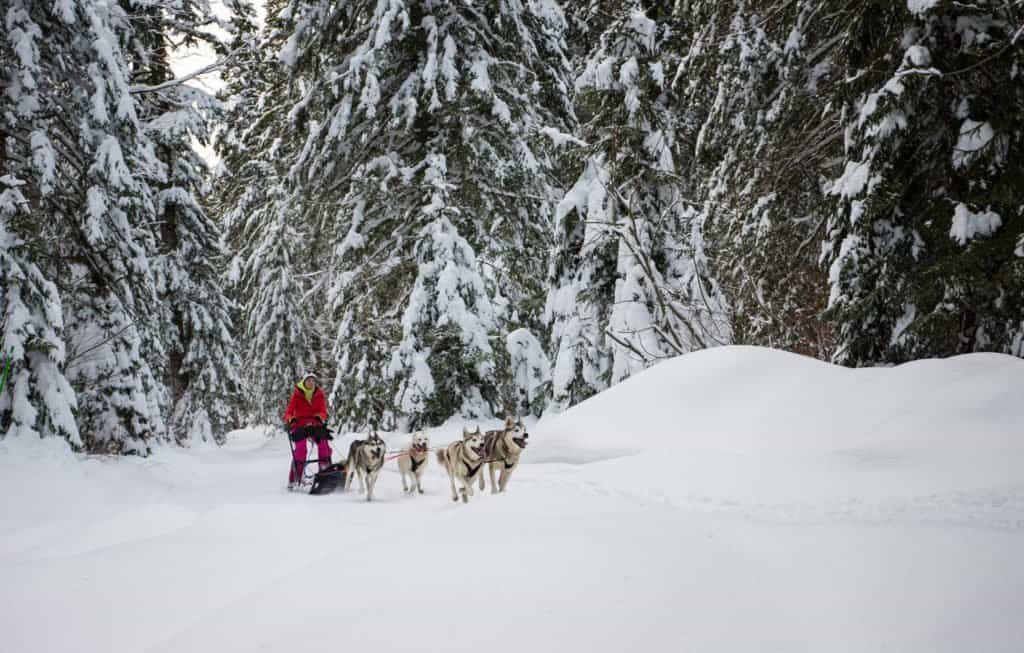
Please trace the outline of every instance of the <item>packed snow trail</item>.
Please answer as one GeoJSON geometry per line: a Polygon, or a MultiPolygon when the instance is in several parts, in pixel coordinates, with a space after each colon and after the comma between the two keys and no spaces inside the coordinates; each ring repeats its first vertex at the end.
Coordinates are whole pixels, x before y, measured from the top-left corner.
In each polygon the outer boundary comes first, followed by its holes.
{"type": "MultiPolygon", "coordinates": [[[[1019,435],[1020,409],[1000,393],[1020,391],[1024,364],[1004,358],[969,357],[893,370],[845,371],[781,354],[733,349],[666,363],[531,431],[531,445],[504,495],[477,494],[467,505],[451,503],[447,479],[431,458],[422,496],[404,496],[394,460],[385,466],[373,504],[354,492],[318,497],[285,491],[289,447],[281,431],[239,430],[222,449],[161,449],[150,459],[79,458],[52,442],[0,441],[0,649],[5,651],[162,652],[327,648],[372,651],[728,651],[1019,651],[1024,625],[1012,616],[1024,603],[1024,512],[1019,435]],[[822,396],[796,410],[789,402],[764,399],[781,393],[764,378],[786,383],[798,397],[820,386],[822,396]],[[892,401],[869,412],[848,409],[874,391],[892,401]],[[819,435],[811,424],[833,411],[843,423],[819,435]],[[931,437],[897,429],[900,420],[931,429],[931,437]],[[739,429],[759,413],[759,439],[739,429]],[[704,382],[700,401],[687,398],[685,385],[704,382]],[[957,430],[956,415],[976,422],[971,434],[957,430]],[[826,386],[840,382],[847,393],[829,400],[826,386]],[[860,437],[857,420],[883,425],[860,437]],[[670,421],[698,427],[666,433],[670,421]],[[720,395],[731,388],[740,402],[720,395]]],[[[430,432],[435,447],[458,436],[459,423],[430,432]]],[[[334,449],[344,452],[349,438],[339,438],[334,449]]]]}

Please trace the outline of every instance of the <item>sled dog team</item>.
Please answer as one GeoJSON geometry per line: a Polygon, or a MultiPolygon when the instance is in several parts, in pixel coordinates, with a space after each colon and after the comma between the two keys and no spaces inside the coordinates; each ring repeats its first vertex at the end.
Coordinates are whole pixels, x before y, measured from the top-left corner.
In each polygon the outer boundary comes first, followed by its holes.
{"type": "MultiPolygon", "coordinates": [[[[464,503],[473,495],[473,484],[478,478],[481,491],[485,486],[482,468],[488,465],[492,493],[504,491],[511,475],[518,465],[521,452],[527,447],[528,435],[521,421],[507,418],[503,428],[482,433],[478,427],[472,432],[463,429],[463,438],[437,451],[437,461],[449,474],[453,502],[461,497],[464,503]],[[496,483],[495,474],[498,470],[501,476],[496,483]]],[[[331,449],[329,443],[333,438],[327,426],[327,401],[315,373],[307,371],[293,389],[284,416],[293,448],[293,459],[289,476],[289,489],[299,484],[306,463],[307,439],[316,442],[320,468],[324,469],[331,462],[331,449]]],[[[361,491],[365,491],[368,502],[372,500],[377,478],[385,461],[386,449],[385,444],[374,429],[367,439],[351,443],[345,465],[347,491],[354,476],[359,476],[361,491]]],[[[429,441],[425,434],[419,432],[414,434],[408,447],[399,454],[399,466],[404,491],[423,493],[421,480],[429,455],[429,441]],[[407,475],[412,483],[407,484],[407,475]]]]}
{"type": "MultiPolygon", "coordinates": [[[[448,474],[450,480],[452,500],[466,502],[474,494],[473,484],[478,481],[480,491],[485,489],[483,469],[486,465],[489,472],[492,494],[504,491],[512,474],[518,466],[521,453],[527,447],[529,435],[521,421],[507,418],[502,429],[481,432],[478,426],[474,431],[463,430],[462,438],[436,451],[437,461],[448,474]]],[[[361,490],[366,493],[367,500],[371,502],[379,473],[385,461],[386,448],[384,442],[374,430],[367,439],[352,441],[345,464],[346,472],[346,490],[350,488],[353,477],[358,476],[361,490]]],[[[422,494],[422,475],[429,458],[429,439],[422,431],[413,434],[409,445],[398,454],[398,463],[404,492],[422,494]]]]}

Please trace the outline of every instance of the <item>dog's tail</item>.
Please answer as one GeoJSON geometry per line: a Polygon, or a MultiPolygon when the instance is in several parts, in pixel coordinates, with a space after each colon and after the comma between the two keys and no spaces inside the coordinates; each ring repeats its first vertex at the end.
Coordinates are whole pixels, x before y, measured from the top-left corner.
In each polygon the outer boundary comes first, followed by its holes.
{"type": "Polygon", "coordinates": [[[437,450],[436,455],[439,465],[446,469],[447,469],[448,465],[448,459],[447,452],[446,448],[441,448],[437,450]]]}

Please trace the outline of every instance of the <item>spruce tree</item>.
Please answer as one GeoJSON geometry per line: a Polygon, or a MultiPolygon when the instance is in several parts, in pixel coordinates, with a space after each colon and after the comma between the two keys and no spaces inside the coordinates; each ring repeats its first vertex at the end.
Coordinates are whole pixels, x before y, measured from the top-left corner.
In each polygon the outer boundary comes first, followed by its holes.
{"type": "MultiPolygon", "coordinates": [[[[147,308],[156,302],[156,290],[148,253],[152,251],[153,194],[134,166],[147,160],[148,147],[131,93],[129,69],[122,45],[131,41],[133,25],[121,5],[78,0],[50,4],[18,1],[7,6],[4,60],[14,64],[5,68],[4,118],[5,146],[13,178],[21,181],[33,220],[30,231],[19,235],[36,257],[43,278],[52,280],[60,296],[65,337],[63,371],[77,397],[77,418],[81,443],[93,450],[146,453],[150,440],[167,436],[160,408],[162,393],[142,349],[155,339],[147,308]]],[[[39,387],[26,389],[28,394],[45,392],[39,387]]],[[[77,444],[68,427],[62,433],[77,444]]],[[[22,343],[15,350],[33,351],[22,343]]],[[[58,324],[58,316],[49,316],[50,323],[58,324]]],[[[28,360],[19,364],[31,370],[28,360]]]]}
{"type": "Polygon", "coordinates": [[[545,223],[553,200],[551,147],[572,125],[563,37],[565,21],[555,2],[505,2],[478,6],[412,1],[367,5],[293,1],[281,14],[289,37],[281,55],[301,96],[289,110],[290,125],[304,134],[300,151],[291,161],[289,206],[302,207],[300,223],[313,229],[329,272],[325,281],[334,323],[341,325],[334,349],[339,366],[331,400],[355,420],[370,415],[389,423],[436,423],[457,412],[475,416],[503,410],[494,373],[491,339],[524,324],[538,324],[542,305],[543,254],[548,248],[550,229],[545,223]],[[449,256],[455,293],[448,292],[432,257],[449,256]],[[468,309],[461,320],[443,318],[444,303],[457,295],[468,309]],[[366,371],[387,359],[387,368],[366,371]],[[426,303],[407,307],[410,297],[426,303]]]}
{"type": "Polygon", "coordinates": [[[588,145],[589,163],[559,213],[561,238],[548,314],[554,325],[557,349],[554,393],[560,407],[584,398],[588,391],[576,396],[573,387],[594,392],[669,356],[729,341],[724,298],[712,277],[703,245],[702,225],[683,193],[685,182],[676,174],[680,160],[687,155],[670,75],[677,63],[671,47],[680,35],[672,12],[657,2],[620,2],[576,81],[578,111],[583,121],[581,137],[588,145]],[[575,262],[566,250],[575,248],[575,262]],[[594,305],[579,311],[581,303],[594,305]],[[581,324],[581,311],[588,324],[581,324]]]}
{"type": "Polygon", "coordinates": [[[604,329],[607,324],[614,299],[617,264],[617,245],[607,217],[608,171],[598,160],[591,159],[556,211],[556,243],[553,249],[549,274],[549,288],[544,314],[549,330],[552,379],[550,411],[561,411],[592,396],[609,386],[611,356],[604,329]]]}
{"type": "Polygon", "coordinates": [[[512,413],[520,416],[531,415],[539,418],[547,406],[551,392],[551,365],[542,343],[530,330],[523,328],[510,332],[506,338],[507,365],[510,371],[513,399],[510,409],[512,413]]]}
{"type": "Polygon", "coordinates": [[[76,397],[64,373],[66,350],[60,293],[55,283],[46,277],[34,261],[41,256],[39,241],[33,238],[35,231],[29,201],[21,191],[27,183],[5,168],[0,178],[0,274],[3,303],[2,359],[16,361],[0,399],[0,437],[61,437],[77,448],[83,445],[75,419],[76,397]]]}
{"type": "Polygon", "coordinates": [[[237,30],[229,49],[239,52],[222,73],[227,86],[223,92],[225,127],[216,140],[221,160],[215,183],[216,209],[222,219],[232,257],[229,268],[230,293],[237,305],[238,337],[243,342],[242,363],[245,400],[251,422],[278,422],[283,403],[300,373],[321,363],[314,330],[319,328],[314,319],[323,306],[323,298],[309,295],[310,280],[324,264],[315,251],[313,230],[302,221],[300,206],[291,203],[288,164],[302,144],[287,114],[297,84],[292,84],[276,55],[284,42],[279,18],[282,2],[269,2],[267,24],[259,31],[250,14],[243,13],[235,22],[237,30]]]}
{"type": "Polygon", "coordinates": [[[708,261],[728,300],[732,342],[777,347],[825,358],[831,354],[833,342],[830,326],[819,317],[827,298],[826,277],[818,262],[827,213],[821,181],[833,174],[842,139],[838,113],[824,89],[840,82],[834,62],[837,44],[855,7],[849,3],[791,2],[718,2],[690,0],[680,3],[678,29],[686,36],[677,41],[678,63],[671,74],[680,112],[681,138],[689,153],[678,162],[677,173],[688,182],[685,192],[704,227],[707,250],[715,253],[708,261]]]}
{"type": "Polygon", "coordinates": [[[1020,75],[1024,45],[1019,37],[1024,11],[1018,4],[982,2],[969,4],[923,3],[865,9],[855,15],[841,50],[842,75],[851,81],[834,95],[843,110],[845,133],[843,166],[828,188],[836,207],[829,220],[825,262],[829,267],[829,317],[838,324],[839,338],[835,359],[848,364],[895,363],[922,357],[990,350],[1021,354],[1024,265],[1019,247],[1024,228],[1018,183],[1023,171],[1021,115],[1024,99],[1020,75]]]}
{"type": "Polygon", "coordinates": [[[212,45],[217,53],[225,55],[224,46],[200,27],[213,16],[208,3],[191,0],[177,0],[171,3],[139,7],[134,15],[137,27],[134,65],[137,100],[145,134],[153,144],[155,160],[149,169],[149,183],[155,194],[156,218],[160,226],[154,268],[157,275],[163,348],[160,358],[160,370],[170,396],[171,429],[178,442],[201,441],[222,442],[225,432],[236,426],[241,400],[240,364],[232,331],[231,306],[222,288],[227,256],[221,246],[217,227],[204,208],[207,169],[192,143],[208,144],[212,122],[217,118],[218,107],[215,101],[197,88],[174,81],[168,60],[172,37],[180,42],[178,46],[212,45]]]}

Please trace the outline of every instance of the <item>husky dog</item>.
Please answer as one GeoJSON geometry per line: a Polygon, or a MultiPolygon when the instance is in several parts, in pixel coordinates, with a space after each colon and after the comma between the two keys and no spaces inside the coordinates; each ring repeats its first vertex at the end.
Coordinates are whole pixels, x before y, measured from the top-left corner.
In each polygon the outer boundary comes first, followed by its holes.
{"type": "Polygon", "coordinates": [[[453,501],[458,501],[459,493],[464,503],[468,502],[468,497],[473,495],[472,483],[480,472],[483,465],[484,439],[478,426],[475,431],[470,432],[463,428],[463,438],[437,451],[438,463],[447,470],[450,479],[453,501]],[[456,479],[463,485],[457,493],[456,488],[456,479]]]}
{"type": "MultiPolygon", "coordinates": [[[[485,444],[484,456],[488,464],[491,488],[492,493],[503,492],[513,471],[517,468],[521,452],[526,448],[529,436],[521,420],[508,417],[505,422],[504,428],[485,432],[484,436],[485,444]],[[495,471],[501,470],[499,482],[495,483],[495,471]]],[[[483,473],[479,479],[479,487],[482,491],[485,486],[483,473]]]]}
{"type": "Polygon", "coordinates": [[[398,456],[398,464],[402,480],[403,492],[412,493],[413,489],[422,494],[421,478],[429,457],[428,452],[430,438],[421,431],[413,434],[409,447],[398,456]],[[411,483],[407,487],[406,478],[407,473],[411,476],[411,483]]]}
{"type": "Polygon", "coordinates": [[[367,501],[371,501],[377,477],[384,463],[385,445],[375,430],[371,430],[369,438],[365,440],[355,440],[350,446],[346,466],[346,483],[345,490],[348,491],[354,475],[358,474],[361,492],[365,489],[367,501]]]}

